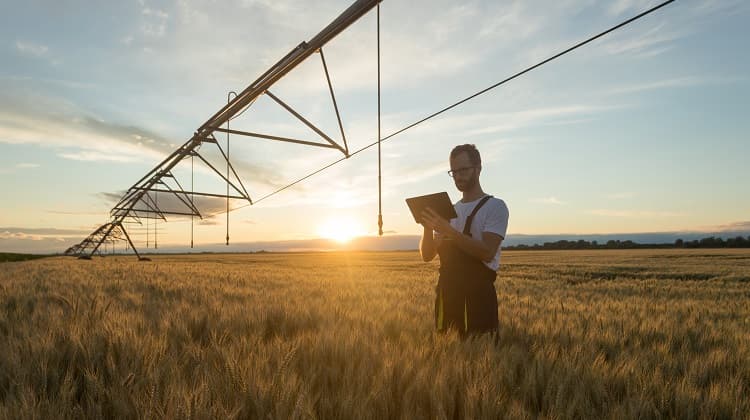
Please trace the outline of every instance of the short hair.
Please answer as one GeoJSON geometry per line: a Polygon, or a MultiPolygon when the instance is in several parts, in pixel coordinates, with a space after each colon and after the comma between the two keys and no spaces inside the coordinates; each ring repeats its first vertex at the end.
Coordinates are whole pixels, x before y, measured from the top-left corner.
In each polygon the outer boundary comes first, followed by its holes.
{"type": "Polygon", "coordinates": [[[453,159],[461,153],[466,152],[468,155],[469,159],[472,164],[477,166],[481,166],[481,159],[480,154],[478,150],[474,144],[462,144],[464,145],[459,145],[453,148],[450,154],[450,159],[453,159]]]}

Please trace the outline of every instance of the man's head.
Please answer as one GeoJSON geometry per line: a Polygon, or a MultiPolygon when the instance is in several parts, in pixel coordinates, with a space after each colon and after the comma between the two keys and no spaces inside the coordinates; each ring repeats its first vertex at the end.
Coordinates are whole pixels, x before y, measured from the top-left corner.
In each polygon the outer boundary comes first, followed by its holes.
{"type": "Polygon", "coordinates": [[[462,192],[471,190],[479,184],[479,177],[481,170],[481,159],[478,149],[472,144],[464,144],[455,147],[450,154],[450,173],[458,190],[462,192]]]}

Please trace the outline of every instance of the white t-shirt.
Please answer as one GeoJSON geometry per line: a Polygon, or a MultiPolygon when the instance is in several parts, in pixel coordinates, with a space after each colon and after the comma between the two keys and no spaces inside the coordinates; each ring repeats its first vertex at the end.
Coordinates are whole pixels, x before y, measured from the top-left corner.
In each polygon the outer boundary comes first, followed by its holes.
{"type": "MultiPolygon", "coordinates": [[[[509,217],[509,211],[505,202],[501,199],[492,197],[482,206],[474,217],[471,226],[470,233],[473,239],[482,240],[482,232],[491,232],[499,235],[505,240],[509,217]]],[[[458,201],[453,205],[458,216],[450,221],[451,226],[462,233],[468,217],[483,197],[478,198],[480,199],[465,203],[458,201]]],[[[500,263],[501,246],[499,247],[495,256],[490,262],[484,262],[486,266],[494,271],[498,270],[500,263]]]]}

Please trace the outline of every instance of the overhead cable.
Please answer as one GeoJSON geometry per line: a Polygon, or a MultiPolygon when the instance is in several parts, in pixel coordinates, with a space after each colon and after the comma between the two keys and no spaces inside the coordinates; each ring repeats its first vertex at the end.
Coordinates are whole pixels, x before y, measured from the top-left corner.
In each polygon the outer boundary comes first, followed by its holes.
{"type": "MultiPolygon", "coordinates": [[[[379,144],[435,117],[464,103],[525,74],[581,47],[616,30],[633,22],[660,9],[677,0],[668,0],[612,27],[546,59],[496,83],[423,118],[353,152],[348,156],[350,157],[379,144]]],[[[260,202],[301,182],[347,159],[349,157],[343,157],[311,173],[254,201],[253,204],[260,202]]],[[[248,206],[248,204],[236,208],[234,210],[248,206]]]]}

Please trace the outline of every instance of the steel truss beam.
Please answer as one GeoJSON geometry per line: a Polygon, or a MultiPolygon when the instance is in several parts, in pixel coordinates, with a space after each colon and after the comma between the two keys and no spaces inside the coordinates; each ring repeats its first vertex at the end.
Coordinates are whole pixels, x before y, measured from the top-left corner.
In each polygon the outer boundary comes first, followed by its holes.
{"type": "Polygon", "coordinates": [[[372,9],[383,0],[356,0],[352,5],[309,41],[301,43],[271,67],[200,126],[191,138],[129,188],[120,200],[110,211],[110,221],[102,225],[80,243],[67,249],[65,254],[91,258],[106,241],[123,240],[129,244],[137,256],[142,260],[123,225],[124,220],[132,220],[142,225],[142,218],[167,220],[166,215],[186,216],[204,218],[194,202],[194,196],[240,199],[254,204],[230,160],[214,136],[214,132],[219,132],[316,147],[336,149],[349,158],[349,150],[333,88],[322,48],[337,35],[372,9]],[[269,91],[272,86],[315,52],[320,54],[323,67],[341,135],[343,147],[291,107],[269,91]],[[263,93],[321,137],[326,143],[319,143],[266,134],[228,129],[229,121],[239,116],[263,93]],[[195,191],[184,189],[172,172],[176,165],[188,157],[197,158],[227,183],[227,195],[195,191]],[[223,174],[198,152],[203,143],[215,143],[227,167],[227,173],[223,174]],[[180,205],[176,209],[158,205],[159,193],[177,200],[180,205]],[[229,194],[230,185],[236,194],[229,194]]]}

